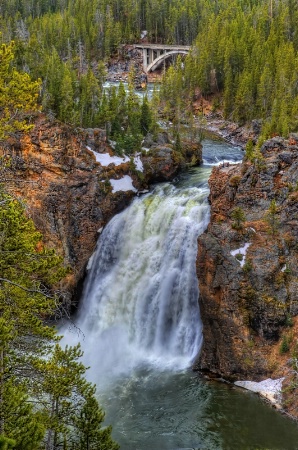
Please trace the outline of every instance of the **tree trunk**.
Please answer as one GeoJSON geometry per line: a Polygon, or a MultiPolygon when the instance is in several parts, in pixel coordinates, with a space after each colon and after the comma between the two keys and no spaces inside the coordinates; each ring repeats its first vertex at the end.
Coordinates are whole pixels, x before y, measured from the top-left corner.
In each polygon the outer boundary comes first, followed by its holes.
{"type": "MultiPolygon", "coordinates": [[[[48,432],[46,447],[46,450],[53,450],[52,439],[53,441],[53,429],[50,428],[48,432]]],[[[55,413],[55,401],[56,400],[52,399],[51,414],[51,418],[53,418],[55,413]]]]}

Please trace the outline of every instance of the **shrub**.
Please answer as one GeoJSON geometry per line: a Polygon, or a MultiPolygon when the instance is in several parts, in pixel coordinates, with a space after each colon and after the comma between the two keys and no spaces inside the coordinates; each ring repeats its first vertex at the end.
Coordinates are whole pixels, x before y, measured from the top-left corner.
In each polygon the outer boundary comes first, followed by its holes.
{"type": "Polygon", "coordinates": [[[252,267],[252,263],[250,259],[247,259],[242,268],[245,273],[246,271],[246,273],[252,270],[253,266],[252,267]]]}
{"type": "Polygon", "coordinates": [[[238,187],[240,183],[241,179],[242,178],[238,175],[234,175],[236,176],[231,177],[229,181],[229,185],[233,187],[238,187]]]}
{"type": "Polygon", "coordinates": [[[289,314],[287,314],[285,324],[288,327],[293,327],[293,319],[291,315],[289,314]]]}
{"type": "Polygon", "coordinates": [[[287,337],[285,336],[283,336],[279,351],[281,355],[282,354],[287,353],[289,350],[289,342],[287,337]]]}

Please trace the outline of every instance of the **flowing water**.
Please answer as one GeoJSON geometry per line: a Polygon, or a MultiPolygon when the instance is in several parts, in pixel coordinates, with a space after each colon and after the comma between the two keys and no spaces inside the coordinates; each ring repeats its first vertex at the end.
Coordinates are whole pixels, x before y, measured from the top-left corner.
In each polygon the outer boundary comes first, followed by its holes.
{"type": "Polygon", "coordinates": [[[220,142],[206,140],[204,144],[204,165],[181,175],[175,182],[158,184],[152,192],[141,198],[136,199],[125,211],[113,218],[103,231],[92,259],[80,311],[76,321],[81,333],[77,336],[75,332],[65,331],[65,341],[71,345],[80,339],[85,353],[84,362],[91,367],[88,378],[97,384],[99,400],[106,412],[106,422],[113,425],[113,436],[120,444],[122,450],[228,449],[298,449],[298,427],[274,411],[252,394],[246,393],[222,384],[214,384],[203,380],[190,371],[191,363],[198,354],[202,340],[202,329],[198,306],[198,286],[195,269],[198,235],[203,232],[209,222],[208,180],[212,167],[222,161],[238,162],[242,156],[241,150],[220,142]]]}

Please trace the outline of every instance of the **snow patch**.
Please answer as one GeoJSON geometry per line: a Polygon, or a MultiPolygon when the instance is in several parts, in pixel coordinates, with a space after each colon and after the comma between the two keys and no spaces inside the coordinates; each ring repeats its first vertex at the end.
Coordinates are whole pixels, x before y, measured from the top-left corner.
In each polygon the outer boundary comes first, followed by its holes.
{"type": "Polygon", "coordinates": [[[134,158],[134,162],[137,170],[143,172],[144,170],[143,164],[141,159],[140,154],[137,154],[134,158]]]}
{"type": "Polygon", "coordinates": [[[235,256],[239,254],[243,255],[243,259],[241,260],[236,259],[240,264],[241,267],[243,267],[245,263],[245,259],[247,250],[251,244],[252,243],[245,243],[244,246],[230,252],[231,255],[235,257],[235,256]]]}
{"type": "Polygon", "coordinates": [[[137,192],[137,189],[133,186],[132,181],[133,181],[131,177],[129,175],[125,175],[123,178],[119,179],[110,179],[110,181],[112,188],[112,192],[125,191],[133,190],[131,191],[136,192],[137,192]]]}
{"type": "Polygon", "coordinates": [[[264,397],[271,401],[273,404],[278,405],[281,403],[281,399],[282,385],[284,377],[279,379],[274,380],[270,378],[260,382],[246,381],[237,381],[234,383],[235,385],[259,394],[264,397]]]}
{"type": "Polygon", "coordinates": [[[114,163],[116,166],[129,161],[130,160],[127,156],[121,157],[115,156],[111,156],[107,153],[98,153],[93,150],[89,147],[87,146],[86,148],[91,151],[95,155],[96,161],[102,165],[103,166],[107,166],[112,163],[114,163]]]}
{"type": "MultiPolygon", "coordinates": [[[[117,166],[119,165],[130,161],[129,157],[125,155],[123,157],[115,156],[110,156],[109,153],[98,153],[93,150],[88,146],[86,148],[94,154],[97,162],[101,164],[103,166],[107,166],[112,163],[116,165],[117,166]]],[[[134,157],[134,162],[137,170],[143,172],[144,168],[143,169],[143,164],[141,160],[141,156],[142,155],[138,154],[134,157]]]]}
{"type": "Polygon", "coordinates": [[[150,151],[150,148],[144,147],[140,148],[143,149],[141,150],[147,152],[150,151]]]}

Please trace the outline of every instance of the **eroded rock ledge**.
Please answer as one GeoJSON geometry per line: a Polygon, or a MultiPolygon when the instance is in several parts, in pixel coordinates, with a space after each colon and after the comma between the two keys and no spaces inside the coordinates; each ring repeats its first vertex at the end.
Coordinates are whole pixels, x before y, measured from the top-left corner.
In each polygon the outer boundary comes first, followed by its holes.
{"type": "Polygon", "coordinates": [[[27,211],[44,237],[45,243],[63,256],[66,264],[72,269],[72,273],[64,282],[63,288],[70,298],[83,275],[87,262],[94,250],[98,237],[98,233],[111,217],[125,208],[137,193],[147,189],[151,182],[170,180],[188,163],[199,164],[202,156],[200,144],[188,146],[185,152],[179,153],[175,151],[166,133],[161,133],[154,139],[149,136],[146,143],[146,148],[138,157],[138,164],[129,158],[113,158],[113,151],[106,139],[104,131],[99,129],[77,130],[55,121],[50,121],[43,115],[37,115],[34,120],[35,127],[28,135],[17,135],[0,148],[1,180],[8,191],[25,202],[27,211]],[[115,190],[110,180],[114,180],[114,184],[125,177],[129,180],[134,190],[115,190]],[[98,162],[103,154],[112,162],[105,164],[98,162]],[[137,170],[137,164],[142,166],[142,172],[137,170]]]}
{"type": "Polygon", "coordinates": [[[200,307],[204,330],[204,342],[197,368],[232,380],[241,379],[252,379],[257,381],[270,376],[278,378],[291,371],[291,363],[289,359],[297,349],[298,281],[298,201],[298,135],[292,135],[288,140],[274,138],[266,142],[262,147],[263,164],[259,165],[248,162],[214,169],[209,181],[210,188],[211,220],[207,230],[198,240],[198,248],[197,270],[200,283],[200,307]],[[239,207],[246,216],[239,229],[235,229],[235,221],[232,217],[232,211],[239,207]],[[276,203],[276,211],[272,217],[269,213],[273,199],[276,203]],[[284,341],[288,348],[282,348],[284,341]]]}

